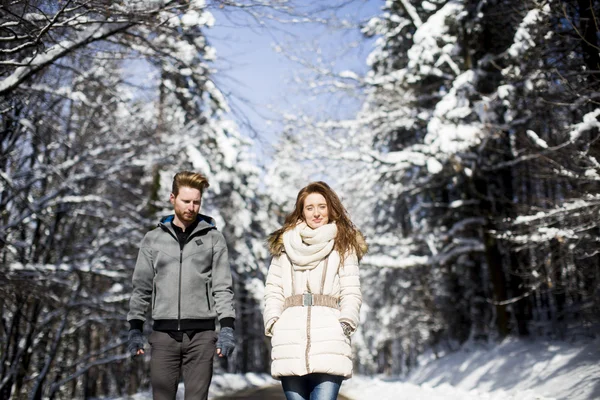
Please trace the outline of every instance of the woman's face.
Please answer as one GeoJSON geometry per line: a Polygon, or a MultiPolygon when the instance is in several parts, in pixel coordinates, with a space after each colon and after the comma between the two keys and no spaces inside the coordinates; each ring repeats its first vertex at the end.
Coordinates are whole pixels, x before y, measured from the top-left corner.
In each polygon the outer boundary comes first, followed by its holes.
{"type": "Polygon", "coordinates": [[[328,223],[329,222],[328,213],[328,208],[326,200],[323,195],[316,193],[311,193],[305,199],[303,207],[303,217],[309,227],[315,229],[328,223]]]}

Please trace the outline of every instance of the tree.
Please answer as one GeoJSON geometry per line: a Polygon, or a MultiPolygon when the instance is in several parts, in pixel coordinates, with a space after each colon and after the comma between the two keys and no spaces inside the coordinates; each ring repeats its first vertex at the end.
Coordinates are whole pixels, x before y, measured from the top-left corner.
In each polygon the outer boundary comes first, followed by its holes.
{"type": "MultiPolygon", "coordinates": [[[[231,244],[238,288],[251,287],[248,282],[252,273],[260,280],[259,268],[263,255],[255,249],[269,215],[254,220],[252,213],[262,210],[261,198],[255,196],[259,173],[244,152],[249,143],[223,114],[229,109],[225,98],[211,79],[209,63],[215,55],[202,32],[214,22],[205,1],[111,2],[101,1],[17,1],[0,6],[2,47],[0,81],[2,134],[0,138],[1,189],[0,250],[2,268],[0,378],[0,398],[87,397],[132,393],[145,384],[145,363],[132,363],[122,347],[127,328],[125,320],[132,268],[140,239],[166,209],[169,185],[175,170],[192,167],[208,174],[214,194],[207,203],[207,211],[220,210],[215,215],[220,222],[231,244]],[[255,230],[247,236],[244,229],[255,230]]],[[[249,2],[232,5],[238,7],[253,5],[249,2]]],[[[226,6],[217,1],[209,6],[226,6]]]]}
{"type": "Polygon", "coordinates": [[[597,289],[595,244],[590,241],[597,226],[595,222],[597,169],[595,150],[598,132],[598,113],[595,94],[598,71],[594,48],[597,44],[596,5],[588,2],[478,1],[396,1],[386,2],[383,13],[365,25],[363,33],[380,38],[368,59],[371,70],[363,79],[355,79],[368,93],[362,108],[354,119],[325,121],[296,129],[312,146],[313,153],[330,155],[336,181],[340,182],[371,247],[363,262],[367,312],[359,341],[360,364],[365,371],[400,372],[414,363],[417,355],[429,346],[438,351],[470,340],[502,338],[507,335],[564,335],[566,331],[588,333],[598,305],[593,294],[597,289]]]}

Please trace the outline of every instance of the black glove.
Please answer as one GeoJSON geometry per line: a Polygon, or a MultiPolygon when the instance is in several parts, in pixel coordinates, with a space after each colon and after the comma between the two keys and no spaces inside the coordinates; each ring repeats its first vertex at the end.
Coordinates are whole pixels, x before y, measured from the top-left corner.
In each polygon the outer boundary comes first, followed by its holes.
{"type": "Polygon", "coordinates": [[[216,345],[217,349],[221,349],[221,355],[226,357],[230,357],[233,352],[235,348],[235,343],[234,330],[230,327],[222,327],[219,332],[218,339],[216,345]]]}
{"type": "Polygon", "coordinates": [[[128,342],[127,349],[133,358],[137,355],[138,350],[144,350],[144,341],[145,343],[144,337],[142,333],[139,329],[133,329],[129,331],[128,338],[128,342]]]}

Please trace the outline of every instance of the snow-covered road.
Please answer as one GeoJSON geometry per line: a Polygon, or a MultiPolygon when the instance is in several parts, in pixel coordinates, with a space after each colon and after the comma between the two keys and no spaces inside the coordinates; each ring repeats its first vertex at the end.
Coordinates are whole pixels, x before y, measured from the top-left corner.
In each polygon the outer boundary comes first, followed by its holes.
{"type": "Polygon", "coordinates": [[[489,393],[480,391],[476,389],[470,390],[466,390],[454,387],[448,384],[443,384],[436,387],[432,387],[426,384],[418,385],[406,382],[397,382],[376,378],[364,378],[358,377],[350,381],[346,382],[343,392],[346,396],[354,400],[374,399],[381,400],[493,400],[555,400],[555,398],[542,396],[532,390],[521,391],[510,394],[502,390],[489,393]]]}
{"type": "MultiPolygon", "coordinates": [[[[470,345],[464,346],[461,350],[437,359],[433,357],[422,357],[419,367],[415,368],[408,376],[401,378],[379,376],[371,377],[357,375],[343,383],[341,394],[353,400],[552,400],[600,400],[600,339],[573,342],[559,341],[541,341],[533,342],[507,338],[501,343],[470,345]]],[[[213,377],[209,398],[216,399],[254,388],[278,386],[279,382],[273,379],[267,374],[248,373],[244,374],[217,374],[213,377]]],[[[138,400],[152,399],[150,393],[140,393],[132,398],[138,400]]],[[[183,387],[177,399],[183,399],[183,387]]]]}

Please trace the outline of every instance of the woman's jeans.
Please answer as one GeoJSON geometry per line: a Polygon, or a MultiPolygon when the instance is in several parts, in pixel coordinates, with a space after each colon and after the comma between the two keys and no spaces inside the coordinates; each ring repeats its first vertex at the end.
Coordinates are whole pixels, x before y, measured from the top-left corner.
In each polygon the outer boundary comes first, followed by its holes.
{"type": "Polygon", "coordinates": [[[322,373],[314,373],[302,376],[287,376],[281,377],[282,386],[287,400],[336,400],[343,380],[342,376],[333,375],[322,373]]]}

